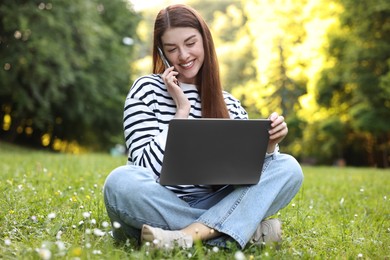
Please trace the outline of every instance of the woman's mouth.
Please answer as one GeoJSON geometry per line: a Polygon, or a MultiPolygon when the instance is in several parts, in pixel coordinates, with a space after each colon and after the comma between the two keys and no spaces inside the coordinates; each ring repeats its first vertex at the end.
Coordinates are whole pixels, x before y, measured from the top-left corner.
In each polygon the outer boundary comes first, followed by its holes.
{"type": "Polygon", "coordinates": [[[193,60],[189,62],[184,64],[181,64],[179,65],[185,69],[189,69],[193,66],[194,62],[194,60],[193,60]]]}

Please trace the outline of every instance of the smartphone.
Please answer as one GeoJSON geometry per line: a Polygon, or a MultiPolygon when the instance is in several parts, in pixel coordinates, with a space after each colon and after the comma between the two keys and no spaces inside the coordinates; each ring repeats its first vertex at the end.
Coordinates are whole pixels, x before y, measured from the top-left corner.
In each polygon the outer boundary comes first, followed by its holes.
{"type": "MultiPolygon", "coordinates": [[[[160,47],[157,47],[158,49],[159,54],[162,60],[165,67],[165,69],[170,68],[171,66],[165,56],[163,52],[160,47]]],[[[179,83],[177,79],[174,81],[178,86],[179,84],[179,83]]]]}
{"type": "Polygon", "coordinates": [[[171,67],[171,66],[163,53],[163,52],[160,47],[157,47],[158,49],[159,54],[161,58],[166,69],[170,67],[171,67]]]}

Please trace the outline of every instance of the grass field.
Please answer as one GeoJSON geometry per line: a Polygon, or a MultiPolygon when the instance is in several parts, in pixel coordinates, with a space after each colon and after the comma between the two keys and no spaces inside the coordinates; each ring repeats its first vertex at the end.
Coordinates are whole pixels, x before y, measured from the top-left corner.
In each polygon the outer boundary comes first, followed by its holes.
{"type": "Polygon", "coordinates": [[[304,167],[305,180],[302,189],[288,207],[279,212],[277,217],[283,221],[284,240],[281,249],[249,247],[242,251],[233,247],[225,250],[198,245],[189,250],[175,250],[171,252],[157,251],[145,246],[138,248],[132,243],[116,245],[107,233],[110,229],[102,197],[102,186],[107,175],[112,169],[126,162],[126,157],[113,157],[102,154],[69,155],[48,153],[22,149],[0,142],[0,259],[183,259],[390,259],[390,170],[362,168],[304,167]]]}

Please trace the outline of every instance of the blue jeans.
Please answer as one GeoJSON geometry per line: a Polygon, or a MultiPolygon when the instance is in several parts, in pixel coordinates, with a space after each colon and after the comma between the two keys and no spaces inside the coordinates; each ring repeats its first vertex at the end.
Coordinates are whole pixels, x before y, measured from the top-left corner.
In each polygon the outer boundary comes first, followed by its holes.
{"type": "Polygon", "coordinates": [[[178,198],[175,193],[156,182],[150,170],[138,166],[130,165],[118,167],[107,177],[104,187],[104,198],[109,218],[112,222],[116,221],[121,224],[120,228],[114,230],[114,237],[119,240],[130,238],[139,239],[142,225],[146,224],[168,230],[179,230],[195,222],[199,222],[224,234],[223,236],[207,241],[208,244],[224,247],[227,241],[236,241],[243,249],[250,240],[256,229],[262,220],[276,213],[290,202],[299,190],[303,180],[302,170],[298,162],[289,155],[277,153],[265,159],[259,184],[246,186],[227,186],[217,191],[198,197],[178,198]]]}

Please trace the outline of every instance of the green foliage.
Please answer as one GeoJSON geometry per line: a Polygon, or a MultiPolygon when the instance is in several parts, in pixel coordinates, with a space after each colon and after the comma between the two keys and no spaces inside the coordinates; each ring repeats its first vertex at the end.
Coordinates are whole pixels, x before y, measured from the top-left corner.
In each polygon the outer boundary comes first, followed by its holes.
{"type": "MultiPolygon", "coordinates": [[[[235,60],[241,60],[232,54],[230,59],[221,59],[224,67],[228,68],[227,74],[233,83],[235,76],[239,83],[232,87],[232,93],[240,99],[252,117],[266,117],[274,110],[284,115],[289,127],[289,134],[281,145],[282,150],[293,154],[300,159],[313,159],[318,163],[330,164],[343,157],[348,164],[387,167],[390,161],[390,126],[386,120],[390,115],[389,75],[390,33],[389,20],[390,4],[381,0],[357,3],[351,0],[330,1],[305,1],[242,1],[243,31],[250,35],[250,43],[242,47],[253,56],[241,55],[245,52],[239,48],[240,58],[247,66],[254,65],[255,71],[246,78],[240,78],[243,69],[233,65],[235,60]]],[[[235,30],[231,29],[227,37],[220,37],[223,47],[235,30]]],[[[226,12],[225,21],[233,20],[226,12]]],[[[226,22],[220,33],[231,24],[226,22]]]]}
{"type": "Polygon", "coordinates": [[[0,132],[0,138],[7,138],[11,140],[28,142],[37,145],[41,145],[41,135],[50,134],[52,143],[55,138],[73,141],[96,148],[105,147],[114,140],[111,138],[122,134],[121,128],[123,101],[128,89],[130,74],[129,62],[132,55],[132,47],[122,44],[123,37],[136,37],[135,30],[138,19],[123,0],[85,1],[70,1],[59,0],[48,3],[33,1],[10,1],[0,6],[0,50],[4,68],[0,70],[0,80],[1,84],[0,97],[2,106],[0,115],[2,120],[5,114],[9,114],[12,119],[11,127],[0,132]],[[25,134],[25,127],[30,127],[33,131],[25,134]]]}
{"type": "Polygon", "coordinates": [[[212,248],[199,244],[188,250],[175,249],[171,252],[155,250],[148,246],[139,247],[132,241],[117,246],[107,232],[111,229],[104,205],[102,191],[104,181],[109,172],[126,161],[126,157],[112,157],[101,154],[65,155],[26,150],[0,142],[0,170],[2,174],[0,181],[0,203],[2,207],[0,214],[0,258],[9,259],[46,259],[49,250],[52,259],[243,259],[238,257],[241,252],[247,259],[384,259],[389,258],[390,232],[389,198],[388,189],[390,183],[389,170],[370,169],[366,168],[304,167],[305,179],[303,186],[292,202],[276,216],[283,221],[283,242],[280,251],[270,247],[264,248],[250,245],[241,251],[232,245],[230,249],[212,248]]]}
{"type": "MultiPolygon", "coordinates": [[[[233,94],[240,98],[252,118],[261,117],[266,119],[274,110],[285,117],[289,128],[289,134],[281,144],[282,150],[300,158],[304,157],[308,147],[303,141],[303,134],[307,131],[311,114],[302,112],[303,108],[300,98],[309,94],[309,87],[315,79],[314,75],[318,70],[319,50],[323,40],[318,31],[325,30],[328,23],[327,18],[327,11],[320,8],[322,2],[294,1],[283,1],[279,3],[272,1],[241,1],[244,7],[245,25],[251,36],[251,44],[245,47],[252,48],[253,57],[244,60],[248,64],[254,64],[255,72],[247,81],[233,89],[233,94]]],[[[229,71],[228,75],[233,75],[240,74],[240,71],[229,71]]],[[[316,135],[312,131],[310,135],[316,135]]]]}
{"type": "MultiPolygon", "coordinates": [[[[240,99],[252,118],[267,117],[274,110],[285,116],[289,129],[289,134],[281,145],[281,149],[300,159],[330,164],[343,157],[348,164],[388,167],[390,160],[390,126],[387,121],[390,116],[390,4],[384,0],[357,2],[352,0],[314,1],[264,1],[242,0],[210,1],[191,0],[186,1],[201,13],[211,28],[216,45],[224,88],[240,99]]],[[[128,90],[130,79],[151,72],[150,59],[153,24],[155,16],[164,5],[156,6],[137,14],[127,8],[128,3],[121,0],[56,1],[49,3],[31,1],[8,1],[0,7],[0,53],[1,57],[0,82],[0,123],[0,138],[27,143],[40,144],[43,133],[51,136],[49,146],[55,146],[56,139],[74,141],[89,147],[105,147],[115,142],[122,142],[122,109],[124,97],[128,90]],[[135,44],[127,47],[122,43],[123,37],[131,37],[135,44]]]]}
{"type": "MultiPolygon", "coordinates": [[[[328,60],[334,60],[334,65],[323,70],[321,79],[318,84],[318,100],[320,105],[336,110],[335,115],[349,119],[343,123],[350,128],[350,133],[369,133],[366,137],[372,140],[373,148],[379,156],[372,159],[374,165],[388,166],[389,160],[386,156],[390,149],[390,125],[385,118],[390,118],[390,84],[388,80],[390,52],[390,2],[380,0],[367,2],[358,2],[350,0],[339,0],[345,11],[340,14],[340,28],[330,32],[329,39],[328,60]]],[[[335,137],[346,147],[352,144],[341,135],[335,137]]]]}
{"type": "Polygon", "coordinates": [[[330,165],[334,164],[337,159],[341,158],[345,158],[344,153],[345,150],[344,143],[339,139],[346,136],[347,130],[344,124],[340,120],[338,116],[332,116],[314,124],[310,124],[306,131],[310,132],[315,134],[310,135],[310,139],[306,140],[306,143],[311,144],[316,144],[316,146],[309,145],[305,147],[303,155],[304,158],[315,158],[315,162],[319,164],[326,164],[330,165]]]}

